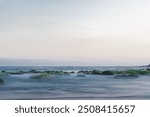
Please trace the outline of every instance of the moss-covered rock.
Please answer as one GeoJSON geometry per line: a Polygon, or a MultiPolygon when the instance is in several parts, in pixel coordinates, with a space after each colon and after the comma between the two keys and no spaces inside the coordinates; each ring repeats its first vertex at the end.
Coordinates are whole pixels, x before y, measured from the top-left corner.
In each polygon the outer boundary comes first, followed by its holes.
{"type": "Polygon", "coordinates": [[[128,70],[124,71],[125,74],[138,75],[146,75],[150,74],[150,71],[148,70],[142,70],[144,69],[140,70],[139,69],[137,70],[128,70]]]}
{"type": "Polygon", "coordinates": [[[83,74],[77,74],[77,77],[87,77],[83,74]]]}
{"type": "MultiPolygon", "coordinates": [[[[115,76],[120,75],[125,75],[126,78],[126,75],[130,77],[131,76],[147,75],[150,75],[150,69],[148,68],[146,69],[137,69],[121,70],[83,70],[76,72],[79,74],[83,74],[83,75],[87,74],[94,75],[117,75],[115,76]]],[[[60,76],[63,75],[68,75],[77,73],[73,71],[72,72],[62,71],[41,71],[32,70],[28,71],[10,71],[12,72],[8,71],[0,71],[0,75],[3,76],[11,74],[17,74],[15,75],[20,74],[31,73],[36,74],[30,77],[33,79],[39,79],[46,78],[50,75],[57,75],[55,76],[60,75],[60,76]]]]}
{"type": "Polygon", "coordinates": [[[149,71],[150,71],[150,68],[145,69],[149,71]]]}
{"type": "Polygon", "coordinates": [[[0,78],[2,78],[8,75],[8,73],[6,72],[0,72],[0,78]]]}
{"type": "Polygon", "coordinates": [[[45,73],[41,73],[43,74],[34,75],[29,78],[33,79],[43,79],[48,78],[49,74],[45,73]]]}
{"type": "Polygon", "coordinates": [[[82,70],[77,72],[78,73],[89,74],[93,74],[91,73],[95,70],[91,71],[85,70],[86,71],[82,70]]]}
{"type": "Polygon", "coordinates": [[[102,71],[97,70],[93,70],[92,73],[93,74],[97,75],[102,73],[100,72],[102,71]]]}
{"type": "Polygon", "coordinates": [[[75,74],[75,72],[73,71],[69,72],[72,74],[75,74]]]}
{"type": "Polygon", "coordinates": [[[38,73],[40,72],[33,69],[28,72],[30,73],[38,73]]]}
{"type": "Polygon", "coordinates": [[[77,72],[79,73],[87,74],[100,75],[113,75],[114,73],[114,71],[107,70],[105,71],[98,70],[86,71],[82,71],[84,70],[77,72]]]}
{"type": "Polygon", "coordinates": [[[150,67],[150,64],[146,66],[146,67],[150,67]]]}
{"type": "Polygon", "coordinates": [[[3,84],[4,82],[4,80],[0,78],[0,84],[3,84]]]}
{"type": "Polygon", "coordinates": [[[69,75],[70,73],[69,72],[61,71],[43,71],[43,73],[46,73],[52,75],[69,75]]]}
{"type": "Polygon", "coordinates": [[[12,74],[16,75],[19,74],[23,74],[27,72],[21,71],[13,71],[11,72],[5,72],[8,74],[12,74]]]}
{"type": "Polygon", "coordinates": [[[105,71],[104,71],[100,74],[103,75],[114,75],[114,72],[109,70],[105,71]]]}

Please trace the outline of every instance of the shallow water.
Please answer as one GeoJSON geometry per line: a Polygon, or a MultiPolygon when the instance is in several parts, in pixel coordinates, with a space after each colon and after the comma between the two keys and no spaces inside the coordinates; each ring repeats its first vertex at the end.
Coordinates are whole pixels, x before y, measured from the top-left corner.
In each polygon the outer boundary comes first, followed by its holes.
{"type": "MultiPolygon", "coordinates": [[[[86,77],[77,77],[77,74],[65,75],[53,75],[46,79],[36,80],[29,77],[35,74],[25,74],[21,75],[12,75],[6,76],[2,79],[6,82],[4,83],[6,84],[0,85],[0,99],[150,99],[150,76],[141,76],[137,78],[119,78],[115,79],[113,75],[109,76],[105,75],[86,75],[86,77]]],[[[90,67],[61,67],[46,67],[46,70],[70,70],[70,71],[74,70],[95,69],[124,69],[128,69],[130,68],[124,67],[94,67],[96,68],[90,67]]],[[[3,70],[29,70],[32,68],[30,67],[12,67],[6,68],[8,67],[3,67],[3,70]]],[[[45,70],[44,68],[40,67],[34,67],[38,70],[45,70]]],[[[0,69],[2,70],[1,66],[0,69]]]]}

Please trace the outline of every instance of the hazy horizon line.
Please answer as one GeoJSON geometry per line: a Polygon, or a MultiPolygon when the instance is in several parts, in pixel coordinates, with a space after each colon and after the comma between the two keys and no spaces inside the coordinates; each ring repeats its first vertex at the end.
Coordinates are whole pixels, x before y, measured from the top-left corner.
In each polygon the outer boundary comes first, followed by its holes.
{"type": "Polygon", "coordinates": [[[99,66],[103,67],[107,66],[105,67],[114,66],[146,66],[150,64],[149,62],[145,63],[133,64],[129,65],[131,64],[124,64],[122,61],[122,65],[120,61],[120,64],[117,64],[113,63],[109,64],[109,62],[105,61],[104,64],[101,60],[101,63],[96,62],[98,63],[96,64],[95,62],[94,64],[85,62],[77,60],[66,60],[62,59],[64,60],[56,59],[38,59],[22,58],[0,58],[0,64],[1,68],[3,66],[11,66],[9,67],[14,66],[46,66],[57,67],[57,66],[61,67],[68,66],[66,67],[78,66],[76,67],[80,66],[78,67],[83,66],[99,66]]]}

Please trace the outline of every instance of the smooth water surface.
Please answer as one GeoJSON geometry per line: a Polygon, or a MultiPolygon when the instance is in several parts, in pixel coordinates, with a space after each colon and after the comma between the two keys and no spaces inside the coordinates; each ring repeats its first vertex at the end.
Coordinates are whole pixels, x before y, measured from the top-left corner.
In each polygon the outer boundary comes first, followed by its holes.
{"type": "MultiPolygon", "coordinates": [[[[145,75],[135,78],[116,78],[115,79],[113,75],[108,76],[106,75],[85,75],[85,77],[77,77],[77,74],[65,75],[52,75],[45,79],[32,79],[29,77],[35,74],[22,74],[20,75],[12,75],[6,76],[2,79],[6,82],[5,83],[0,85],[0,99],[150,99],[150,77],[149,75],[145,75]]],[[[86,69],[94,69],[93,67],[63,67],[65,68],[57,67],[46,67],[46,70],[66,70],[74,71],[86,69]]],[[[32,68],[30,67],[8,67],[1,67],[0,69],[3,70],[15,70],[27,70],[32,68]]],[[[95,67],[95,69],[127,69],[126,67],[95,67]]],[[[39,70],[45,70],[45,67],[41,68],[37,67],[33,67],[39,70]]]]}

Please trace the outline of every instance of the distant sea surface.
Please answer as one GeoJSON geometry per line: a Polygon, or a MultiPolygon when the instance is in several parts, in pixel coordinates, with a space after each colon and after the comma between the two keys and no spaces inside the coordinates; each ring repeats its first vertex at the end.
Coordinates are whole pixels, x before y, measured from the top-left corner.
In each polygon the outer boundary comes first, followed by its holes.
{"type": "MultiPolygon", "coordinates": [[[[45,100],[56,99],[60,100],[75,99],[150,99],[150,76],[148,75],[143,75],[139,77],[135,78],[119,78],[115,79],[113,74],[109,76],[105,75],[85,75],[85,77],[77,77],[77,74],[65,75],[52,75],[50,78],[41,80],[34,80],[30,79],[30,77],[35,74],[21,74],[19,75],[10,75],[6,77],[2,78],[3,79],[5,83],[2,85],[0,85],[0,99],[41,99],[45,100]]],[[[120,66],[108,67],[90,66],[86,67],[82,66],[78,67],[68,66],[46,67],[46,66],[18,67],[1,66],[0,71],[4,70],[7,71],[31,70],[33,70],[31,69],[42,71],[46,70],[61,71],[76,71],[74,72],[81,70],[117,70],[138,69],[143,69],[142,67],[130,66],[120,66]]]]}

